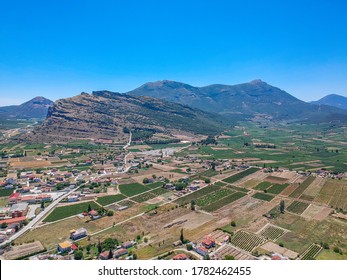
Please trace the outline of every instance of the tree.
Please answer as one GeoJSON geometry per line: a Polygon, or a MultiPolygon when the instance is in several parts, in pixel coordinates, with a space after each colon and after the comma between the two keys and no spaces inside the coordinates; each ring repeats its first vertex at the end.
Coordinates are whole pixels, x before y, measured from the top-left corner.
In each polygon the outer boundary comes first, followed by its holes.
{"type": "Polygon", "coordinates": [[[113,258],[113,254],[112,250],[109,250],[108,259],[112,259],[113,258]]]}
{"type": "Polygon", "coordinates": [[[7,223],[6,222],[1,224],[1,228],[4,229],[7,227],[7,223]]]}
{"type": "Polygon", "coordinates": [[[97,248],[98,250],[99,255],[102,251],[102,247],[100,241],[101,240],[99,240],[97,248]]]}
{"type": "Polygon", "coordinates": [[[149,179],[148,178],[144,178],[143,181],[144,184],[148,184],[149,183],[149,179]]]}
{"type": "Polygon", "coordinates": [[[236,223],[237,222],[233,221],[229,224],[233,227],[236,227],[236,223]]]}
{"type": "Polygon", "coordinates": [[[136,260],[137,258],[137,254],[134,253],[132,258],[134,259],[132,260],[136,260]]]}
{"type": "Polygon", "coordinates": [[[88,204],[88,207],[87,212],[89,213],[92,209],[90,204],[88,204]]]}
{"type": "Polygon", "coordinates": [[[195,211],[195,204],[196,204],[195,200],[191,200],[191,210],[194,211],[195,211]]]}
{"type": "Polygon", "coordinates": [[[183,231],[183,227],[181,230],[180,239],[182,243],[182,244],[186,242],[185,241],[183,231]]]}
{"type": "Polygon", "coordinates": [[[186,247],[188,251],[191,251],[193,248],[192,244],[187,244],[186,247]]]}
{"type": "Polygon", "coordinates": [[[209,254],[208,254],[204,256],[204,260],[210,260],[210,258],[209,254]]]}
{"type": "Polygon", "coordinates": [[[78,250],[74,252],[74,259],[77,260],[82,260],[83,258],[83,252],[79,250],[78,250]]]}
{"type": "Polygon", "coordinates": [[[281,213],[284,213],[285,209],[285,204],[284,200],[281,200],[279,208],[281,213]]]}
{"type": "Polygon", "coordinates": [[[41,204],[41,209],[44,209],[45,208],[44,201],[42,201],[41,204]]]}
{"type": "Polygon", "coordinates": [[[107,212],[107,216],[113,216],[114,214],[115,213],[111,210],[108,210],[107,212]]]}
{"type": "Polygon", "coordinates": [[[235,257],[231,255],[227,255],[223,258],[226,260],[235,260],[235,257]]]}
{"type": "Polygon", "coordinates": [[[205,181],[206,184],[210,184],[211,182],[212,181],[208,178],[206,178],[205,181]]]}

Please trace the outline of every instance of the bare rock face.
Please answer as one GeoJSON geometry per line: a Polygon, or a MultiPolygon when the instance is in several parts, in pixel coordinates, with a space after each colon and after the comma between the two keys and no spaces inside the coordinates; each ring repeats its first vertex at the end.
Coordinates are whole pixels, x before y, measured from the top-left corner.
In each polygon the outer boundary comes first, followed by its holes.
{"type": "Polygon", "coordinates": [[[91,94],[83,93],[75,97],[57,100],[53,106],[49,108],[46,119],[42,125],[38,127],[30,134],[26,136],[30,141],[37,142],[64,142],[72,139],[101,138],[111,138],[117,141],[123,141],[129,137],[123,131],[125,127],[132,129],[149,129],[160,132],[183,131],[206,135],[215,134],[221,131],[226,127],[221,117],[214,114],[208,113],[182,105],[150,97],[138,97],[106,91],[98,91],[91,94]]]}

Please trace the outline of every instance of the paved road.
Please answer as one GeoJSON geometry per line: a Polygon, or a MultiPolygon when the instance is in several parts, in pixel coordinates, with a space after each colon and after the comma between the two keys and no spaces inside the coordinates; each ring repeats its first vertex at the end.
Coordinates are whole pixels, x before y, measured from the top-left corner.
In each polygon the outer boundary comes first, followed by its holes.
{"type": "Polygon", "coordinates": [[[54,201],[48,206],[32,220],[25,226],[19,231],[13,235],[7,240],[4,242],[0,244],[0,247],[10,243],[14,240],[18,238],[28,231],[32,229],[37,223],[44,219],[57,204],[69,195],[82,186],[79,186],[66,193],[62,193],[62,195],[54,201]]]}

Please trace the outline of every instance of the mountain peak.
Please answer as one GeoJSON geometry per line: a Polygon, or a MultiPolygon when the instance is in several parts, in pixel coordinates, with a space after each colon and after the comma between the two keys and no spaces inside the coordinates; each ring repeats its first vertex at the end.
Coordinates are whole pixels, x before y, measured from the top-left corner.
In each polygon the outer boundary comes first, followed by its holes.
{"type": "Polygon", "coordinates": [[[260,79],[254,79],[256,80],[252,80],[252,81],[248,83],[257,85],[262,84],[268,84],[260,79]]]}

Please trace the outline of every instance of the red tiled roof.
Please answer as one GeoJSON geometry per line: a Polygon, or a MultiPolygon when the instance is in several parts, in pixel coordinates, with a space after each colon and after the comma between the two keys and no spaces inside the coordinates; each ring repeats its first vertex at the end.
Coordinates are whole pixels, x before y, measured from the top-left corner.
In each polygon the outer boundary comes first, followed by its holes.
{"type": "Polygon", "coordinates": [[[21,222],[26,220],[26,219],[25,215],[24,217],[18,217],[9,219],[1,220],[0,219],[0,224],[4,224],[3,223],[9,224],[21,222]]]}
{"type": "Polygon", "coordinates": [[[178,254],[173,257],[173,260],[183,260],[187,259],[187,255],[183,253],[182,254],[178,254]]]}
{"type": "Polygon", "coordinates": [[[72,244],[71,247],[72,250],[77,250],[79,248],[74,244],[72,244]]]}
{"type": "Polygon", "coordinates": [[[19,198],[20,194],[21,193],[13,193],[8,197],[11,199],[15,199],[19,198]]]}

